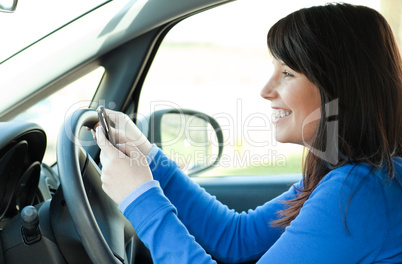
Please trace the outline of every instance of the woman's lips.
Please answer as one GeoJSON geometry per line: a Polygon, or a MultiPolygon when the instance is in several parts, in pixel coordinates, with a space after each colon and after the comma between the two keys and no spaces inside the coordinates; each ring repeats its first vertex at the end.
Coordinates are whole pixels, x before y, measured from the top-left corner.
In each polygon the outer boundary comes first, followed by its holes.
{"type": "Polygon", "coordinates": [[[293,113],[292,111],[285,109],[278,109],[274,108],[272,114],[272,122],[275,123],[287,117],[293,113]]]}

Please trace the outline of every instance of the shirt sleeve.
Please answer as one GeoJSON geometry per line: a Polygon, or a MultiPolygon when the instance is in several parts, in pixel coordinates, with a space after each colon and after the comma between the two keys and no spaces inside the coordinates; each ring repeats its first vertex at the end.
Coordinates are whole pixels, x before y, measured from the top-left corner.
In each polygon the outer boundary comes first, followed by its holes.
{"type": "Polygon", "coordinates": [[[146,158],[146,159],[149,165],[152,161],[153,161],[155,157],[159,150],[159,148],[154,144],[153,143],[151,149],[146,158]]]}
{"type": "Polygon", "coordinates": [[[128,206],[124,212],[124,214],[132,224],[138,235],[150,251],[154,263],[164,264],[179,263],[184,263],[211,264],[216,263],[195,240],[178,218],[176,209],[164,195],[160,187],[152,187],[145,192],[128,206]]]}
{"type": "MultiPolygon", "coordinates": [[[[148,190],[153,187],[159,186],[159,182],[154,180],[145,183],[140,186],[134,190],[122,201],[118,207],[121,212],[124,212],[127,206],[140,196],[140,195],[144,193],[148,190]]],[[[151,149],[146,159],[149,165],[151,163],[158,152],[158,147],[154,144],[153,143],[151,149]]]]}
{"type": "Polygon", "coordinates": [[[159,187],[159,182],[154,180],[150,181],[149,181],[141,185],[130,193],[120,204],[118,207],[118,209],[122,212],[124,212],[128,205],[130,204],[141,195],[153,187],[159,187]]]}
{"type": "Polygon", "coordinates": [[[278,218],[277,211],[286,208],[282,201],[294,198],[298,190],[293,186],[285,193],[273,200],[253,210],[249,210],[248,212],[238,213],[219,202],[180,170],[179,166],[174,162],[164,155],[162,151],[160,149],[150,164],[154,179],[159,181],[164,193],[169,200],[177,209],[178,213],[178,217],[199,244],[209,253],[219,260],[230,263],[237,262],[241,262],[258,259],[272,246],[282,233],[284,229],[277,227],[271,227],[270,222],[278,218]]]}
{"type": "Polygon", "coordinates": [[[299,183],[277,198],[247,213],[238,214],[218,202],[179,170],[178,166],[158,151],[150,165],[155,178],[163,189],[158,186],[149,188],[126,207],[124,214],[133,225],[141,239],[150,250],[155,263],[216,263],[208,253],[217,259],[230,263],[241,262],[253,259],[259,259],[258,264],[274,263],[303,263],[307,264],[320,263],[326,264],[345,263],[374,263],[385,242],[388,220],[383,185],[376,180],[364,166],[355,168],[345,167],[331,171],[319,184],[304,204],[299,214],[285,230],[271,227],[268,222],[276,218],[276,212],[284,208],[283,201],[294,198],[302,184],[299,183]]]}

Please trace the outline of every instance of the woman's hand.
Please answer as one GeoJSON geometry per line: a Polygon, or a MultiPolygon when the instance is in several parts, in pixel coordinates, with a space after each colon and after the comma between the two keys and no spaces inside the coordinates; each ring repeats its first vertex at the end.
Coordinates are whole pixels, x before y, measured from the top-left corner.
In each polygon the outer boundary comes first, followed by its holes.
{"type": "Polygon", "coordinates": [[[103,190],[109,195],[112,200],[119,204],[135,189],[146,182],[152,180],[152,174],[150,170],[145,156],[137,146],[129,141],[123,144],[118,143],[116,148],[107,140],[101,128],[98,126],[96,129],[96,139],[101,151],[100,158],[102,165],[102,173],[101,177],[103,190]]]}
{"type": "MultiPolygon", "coordinates": [[[[149,153],[152,147],[151,143],[147,139],[133,122],[126,114],[108,109],[106,109],[106,113],[113,124],[111,128],[111,132],[114,136],[117,144],[127,144],[134,145],[140,150],[143,155],[147,156],[149,153]]],[[[129,153],[124,153],[128,156],[130,156],[129,153]]]]}

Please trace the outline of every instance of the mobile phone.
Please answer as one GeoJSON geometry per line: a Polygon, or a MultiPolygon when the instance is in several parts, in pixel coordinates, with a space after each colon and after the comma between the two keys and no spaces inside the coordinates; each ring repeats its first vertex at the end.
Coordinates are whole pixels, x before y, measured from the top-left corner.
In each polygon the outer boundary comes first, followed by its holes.
{"type": "Polygon", "coordinates": [[[111,132],[110,120],[103,105],[100,105],[97,109],[99,121],[104,133],[105,134],[107,139],[111,142],[113,146],[116,146],[115,138],[111,132]]]}

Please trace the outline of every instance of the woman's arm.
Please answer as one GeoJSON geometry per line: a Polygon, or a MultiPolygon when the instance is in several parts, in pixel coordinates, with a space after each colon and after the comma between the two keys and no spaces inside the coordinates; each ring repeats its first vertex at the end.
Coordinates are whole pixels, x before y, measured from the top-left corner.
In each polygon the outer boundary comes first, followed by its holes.
{"type": "MultiPolygon", "coordinates": [[[[142,149],[136,146],[135,141],[126,141],[132,138],[124,138],[124,145],[117,136],[117,149],[110,144],[100,130],[96,129],[96,136],[98,144],[102,150],[100,157],[103,167],[101,177],[104,191],[118,204],[124,204],[127,197],[141,189],[144,193],[134,197],[134,202],[128,202],[126,209],[122,209],[133,225],[138,227],[135,220],[139,214],[131,214],[129,209],[138,208],[134,206],[145,194],[154,189],[150,184],[154,178],[159,181],[164,190],[165,194],[178,209],[178,215],[190,232],[205,249],[219,259],[232,262],[257,259],[280,237],[282,229],[270,227],[269,222],[277,217],[276,212],[284,207],[281,200],[294,198],[295,192],[293,188],[279,198],[264,205],[248,213],[239,214],[229,209],[203,190],[183,173],[175,163],[168,158],[159,149],[149,167],[142,149]]],[[[157,218],[160,224],[155,226],[163,235],[165,231],[164,227],[176,228],[180,230],[184,227],[173,212],[167,211],[165,215],[157,218]]],[[[148,240],[148,246],[156,245],[156,240],[148,240]]],[[[198,244],[190,240],[187,244],[199,248],[198,244]]],[[[186,227],[183,237],[189,239],[186,227]]],[[[144,208],[137,206],[145,210],[152,210],[152,207],[144,208]]],[[[151,148],[147,148],[148,154],[151,148]]],[[[144,240],[148,236],[144,235],[144,240]]]]}
{"type": "Polygon", "coordinates": [[[149,164],[155,180],[159,181],[165,195],[171,201],[178,211],[178,216],[189,231],[202,246],[217,259],[229,262],[235,262],[259,259],[279,237],[282,233],[283,229],[270,226],[270,221],[277,218],[277,211],[284,208],[282,201],[293,198],[296,194],[296,189],[292,186],[290,190],[273,200],[247,213],[238,213],[217,201],[215,197],[209,194],[180,170],[179,166],[175,162],[171,160],[159,149],[154,158],[149,164]]]}
{"type": "Polygon", "coordinates": [[[140,196],[125,209],[124,214],[132,224],[140,238],[151,252],[154,263],[180,263],[189,264],[196,263],[205,264],[216,263],[195,240],[193,236],[191,236],[186,228],[177,217],[177,212],[175,208],[163,194],[162,189],[154,186],[140,196]]]}

